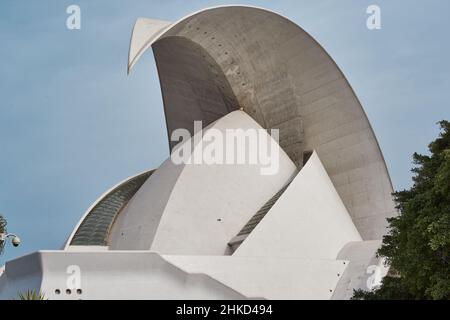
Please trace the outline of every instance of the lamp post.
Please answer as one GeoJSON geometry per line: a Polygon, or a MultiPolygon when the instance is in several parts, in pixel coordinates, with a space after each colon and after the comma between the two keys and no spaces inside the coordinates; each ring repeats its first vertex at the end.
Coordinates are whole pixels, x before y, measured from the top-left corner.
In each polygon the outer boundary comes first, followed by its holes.
{"type": "Polygon", "coordinates": [[[1,246],[4,246],[5,243],[8,238],[12,238],[11,242],[14,247],[18,247],[20,245],[21,241],[21,240],[16,234],[8,233],[0,233],[0,240],[1,246]]]}

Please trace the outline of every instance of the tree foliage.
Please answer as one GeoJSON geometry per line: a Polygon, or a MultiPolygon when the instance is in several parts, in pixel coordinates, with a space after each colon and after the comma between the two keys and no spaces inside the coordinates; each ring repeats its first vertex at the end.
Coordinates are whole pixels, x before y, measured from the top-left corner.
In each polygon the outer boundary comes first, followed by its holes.
{"type": "MultiPolygon", "coordinates": [[[[6,226],[7,225],[6,221],[2,215],[0,213],[0,233],[7,233],[6,226]]],[[[0,240],[0,256],[3,252],[4,246],[5,245],[5,241],[0,240]]]]}
{"type": "Polygon", "coordinates": [[[413,185],[410,189],[394,193],[394,200],[401,215],[388,220],[390,226],[389,233],[384,237],[382,246],[378,252],[379,256],[385,257],[391,268],[389,275],[384,279],[381,287],[373,292],[355,291],[354,299],[450,299],[450,134],[450,122],[441,120],[440,125],[442,129],[440,136],[429,145],[430,155],[414,154],[413,185]]]}

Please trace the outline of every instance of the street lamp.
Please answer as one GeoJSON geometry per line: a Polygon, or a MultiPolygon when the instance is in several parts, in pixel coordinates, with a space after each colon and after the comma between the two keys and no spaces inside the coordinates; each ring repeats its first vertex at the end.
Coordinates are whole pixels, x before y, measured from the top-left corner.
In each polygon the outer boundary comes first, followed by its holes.
{"type": "Polygon", "coordinates": [[[8,238],[12,238],[11,242],[14,247],[18,247],[20,245],[21,241],[21,240],[17,235],[10,233],[8,234],[4,233],[0,233],[0,242],[1,242],[5,243],[8,238]]]}

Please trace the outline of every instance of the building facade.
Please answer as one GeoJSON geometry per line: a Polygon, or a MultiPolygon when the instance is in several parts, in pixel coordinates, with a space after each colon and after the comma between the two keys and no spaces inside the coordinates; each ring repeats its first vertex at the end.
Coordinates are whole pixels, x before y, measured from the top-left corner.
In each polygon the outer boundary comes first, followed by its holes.
{"type": "Polygon", "coordinates": [[[247,6],[222,6],[196,12],[174,23],[143,18],[138,19],[132,33],[128,69],[129,73],[149,47],[153,50],[161,84],[170,149],[173,154],[189,142],[193,153],[200,149],[209,134],[235,130],[243,135],[252,130],[265,132],[267,140],[273,141],[268,132],[278,130],[279,138],[269,151],[277,156],[277,169],[273,174],[263,175],[264,163],[223,164],[219,163],[174,163],[172,156],[157,168],[128,178],[105,193],[88,209],[60,251],[42,251],[8,262],[0,277],[0,298],[10,298],[18,292],[33,289],[41,291],[51,299],[349,299],[355,289],[368,289],[379,281],[387,269],[375,255],[387,227],[386,219],[396,214],[391,195],[393,189],[384,159],[368,119],[357,97],[338,66],[319,44],[295,23],[271,11],[247,6]],[[192,137],[180,143],[171,139],[180,128],[192,137]],[[200,133],[193,125],[199,120],[202,126],[200,133]]]}

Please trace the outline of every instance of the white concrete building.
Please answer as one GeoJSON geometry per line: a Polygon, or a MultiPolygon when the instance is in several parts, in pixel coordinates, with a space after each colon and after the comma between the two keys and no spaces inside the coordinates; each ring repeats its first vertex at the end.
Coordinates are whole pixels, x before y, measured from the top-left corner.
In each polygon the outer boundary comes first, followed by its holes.
{"type": "Polygon", "coordinates": [[[279,129],[280,140],[269,152],[277,155],[278,169],[275,174],[261,175],[262,163],[224,164],[175,164],[170,157],[160,167],[126,179],[105,193],[87,211],[60,251],[41,251],[8,262],[0,272],[0,298],[13,298],[20,292],[33,289],[42,292],[50,299],[349,299],[356,288],[364,289],[380,280],[386,270],[375,254],[386,231],[386,218],[396,215],[391,195],[393,190],[382,154],[364,110],[346,79],[335,63],[319,44],[296,24],[271,11],[247,6],[225,6],[202,10],[173,23],[142,18],[137,20],[132,36],[129,54],[129,72],[149,47],[153,49],[161,84],[169,139],[176,129],[187,129],[194,137],[179,144],[169,141],[171,152],[192,141],[194,152],[199,149],[209,133],[237,129],[244,135],[246,130],[279,129]],[[203,134],[194,131],[194,121],[203,121],[203,134]]]}

